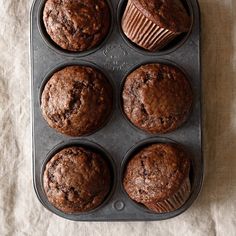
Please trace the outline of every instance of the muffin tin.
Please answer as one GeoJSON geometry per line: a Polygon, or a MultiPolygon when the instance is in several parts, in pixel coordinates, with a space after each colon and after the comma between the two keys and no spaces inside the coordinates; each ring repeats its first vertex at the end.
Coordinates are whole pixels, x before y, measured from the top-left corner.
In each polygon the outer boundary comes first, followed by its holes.
{"type": "Polygon", "coordinates": [[[127,0],[108,0],[112,17],[112,23],[110,32],[104,41],[95,49],[81,53],[68,52],[57,47],[50,39],[45,31],[42,19],[42,13],[45,0],[34,0],[31,12],[31,42],[32,102],[32,122],[33,170],[33,178],[35,191],[40,201],[47,209],[60,216],[70,220],[81,221],[140,221],[169,219],[182,213],[190,207],[199,194],[202,184],[204,163],[202,155],[201,116],[201,81],[200,48],[200,14],[197,0],[183,0],[188,9],[192,19],[191,31],[187,34],[177,37],[170,45],[158,52],[147,52],[137,47],[126,38],[120,27],[120,20],[127,0]],[[42,117],[40,106],[40,98],[43,87],[52,73],[68,65],[78,65],[89,65],[97,67],[110,79],[114,87],[114,108],[110,119],[100,130],[85,137],[73,138],[63,135],[50,128],[42,117]],[[175,131],[161,135],[151,135],[133,127],[124,117],[120,103],[122,84],[126,75],[139,65],[155,62],[176,65],[188,75],[194,94],[194,103],[192,112],[187,122],[175,131]],[[191,174],[192,192],[187,202],[180,208],[175,211],[168,213],[157,214],[131,200],[125,192],[122,185],[122,176],[127,161],[139,148],[155,142],[172,142],[182,144],[191,154],[192,159],[191,174]],[[77,214],[65,214],[52,206],[45,196],[42,184],[42,175],[47,161],[58,151],[64,147],[73,145],[85,146],[103,153],[109,161],[113,175],[113,185],[109,195],[102,205],[90,212],[77,214]]]}

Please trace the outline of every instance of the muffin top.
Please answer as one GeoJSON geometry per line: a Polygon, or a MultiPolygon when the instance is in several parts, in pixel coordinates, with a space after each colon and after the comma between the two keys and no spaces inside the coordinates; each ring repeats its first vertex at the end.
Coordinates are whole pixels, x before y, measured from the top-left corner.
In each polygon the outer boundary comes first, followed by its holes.
{"type": "Polygon", "coordinates": [[[142,203],[148,203],[156,201],[161,201],[166,199],[173,195],[181,186],[185,179],[189,177],[190,161],[186,153],[179,147],[175,145],[171,144],[160,144],[153,144],[145,148],[140,151],[128,162],[124,175],[123,184],[126,191],[131,198],[136,201],[142,203]]]}
{"type": "Polygon", "coordinates": [[[51,127],[64,134],[72,136],[79,136],[89,134],[100,128],[108,118],[112,108],[112,89],[110,84],[103,74],[101,72],[94,68],[83,66],[69,66],[55,73],[48,81],[43,91],[41,98],[41,108],[43,116],[50,126],[51,127]]]}
{"type": "Polygon", "coordinates": [[[53,41],[62,48],[71,51],[84,51],[92,48],[96,46],[104,39],[107,34],[109,30],[110,24],[110,13],[109,8],[105,0],[47,0],[44,8],[43,17],[44,24],[47,32],[50,36],[53,41]]]}
{"type": "Polygon", "coordinates": [[[165,133],[174,130],[182,124],[187,118],[191,109],[192,103],[192,92],[190,84],[183,73],[177,67],[161,64],[148,64],[140,67],[128,75],[124,84],[123,93],[123,108],[126,115],[131,122],[139,128],[151,133],[165,133]]]}
{"type": "Polygon", "coordinates": [[[190,18],[186,10],[180,0],[130,0],[146,17],[158,25],[159,27],[164,28],[177,33],[187,32],[189,30],[190,26],[190,18]]]}
{"type": "Polygon", "coordinates": [[[103,157],[96,153],[81,147],[68,147],[57,153],[47,164],[44,172],[43,181],[45,193],[50,203],[63,212],[68,213],[85,212],[94,209],[102,203],[110,190],[111,184],[111,177],[109,167],[103,157]]]}

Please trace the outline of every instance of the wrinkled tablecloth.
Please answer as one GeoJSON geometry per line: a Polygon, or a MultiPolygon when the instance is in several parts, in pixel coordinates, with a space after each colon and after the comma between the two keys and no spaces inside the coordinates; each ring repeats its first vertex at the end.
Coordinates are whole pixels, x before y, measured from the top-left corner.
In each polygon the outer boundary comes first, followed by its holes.
{"type": "Polygon", "coordinates": [[[176,218],[160,222],[137,222],[91,223],[71,222],[58,217],[49,212],[39,203],[34,192],[32,182],[31,159],[32,155],[31,144],[30,97],[29,31],[29,16],[31,1],[27,0],[0,0],[0,235],[29,235],[33,236],[42,235],[94,235],[98,236],[115,235],[156,235],[161,236],[176,235],[180,236],[184,235],[197,236],[202,235],[212,236],[219,235],[236,236],[236,103],[236,0],[200,0],[200,4],[202,16],[202,55],[203,89],[204,155],[206,165],[204,186],[199,198],[187,212],[176,218]]]}

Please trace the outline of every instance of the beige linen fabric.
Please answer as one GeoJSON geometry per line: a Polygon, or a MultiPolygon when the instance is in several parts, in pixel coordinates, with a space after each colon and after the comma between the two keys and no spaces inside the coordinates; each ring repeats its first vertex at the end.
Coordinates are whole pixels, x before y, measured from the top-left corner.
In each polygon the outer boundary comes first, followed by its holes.
{"type": "Polygon", "coordinates": [[[151,235],[166,236],[170,235],[211,236],[219,235],[232,236],[236,235],[236,90],[236,0],[200,0],[202,15],[202,51],[204,107],[204,150],[206,165],[205,183],[201,195],[195,203],[187,212],[176,218],[164,222],[108,223],[83,223],[66,221],[52,214],[43,208],[36,198],[33,190],[31,168],[30,91],[29,60],[29,15],[31,0],[0,0],[0,235],[56,235],[90,235],[102,236],[119,235],[151,235]]]}

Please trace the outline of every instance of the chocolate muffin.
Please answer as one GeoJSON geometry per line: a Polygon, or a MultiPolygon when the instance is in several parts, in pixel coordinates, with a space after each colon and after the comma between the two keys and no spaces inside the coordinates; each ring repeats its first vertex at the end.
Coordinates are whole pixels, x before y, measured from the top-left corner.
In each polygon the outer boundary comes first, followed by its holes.
{"type": "Polygon", "coordinates": [[[87,135],[99,129],[107,120],[112,108],[112,88],[110,84],[103,74],[99,71],[97,69],[86,66],[69,66],[55,73],[48,81],[42,93],[41,100],[41,108],[43,116],[50,126],[51,127],[64,134],[71,136],[76,136],[87,135]]]}
{"type": "Polygon", "coordinates": [[[51,204],[58,209],[66,213],[76,213],[89,211],[99,206],[104,200],[110,191],[111,185],[111,175],[108,164],[103,157],[99,154],[81,147],[69,147],[62,150],[55,155],[53,157],[47,164],[43,176],[43,184],[46,196],[51,204]]]}
{"type": "Polygon", "coordinates": [[[186,10],[182,4],[180,0],[128,0],[127,6],[123,15],[121,24],[124,34],[133,42],[139,46],[150,51],[155,51],[160,49],[165,46],[178,35],[185,32],[189,31],[191,22],[190,18],[186,10]]]}
{"type": "Polygon", "coordinates": [[[105,37],[108,33],[110,25],[110,12],[106,0],[47,0],[45,4],[43,15],[43,19],[46,30],[49,35],[54,42],[62,48],[66,50],[80,52],[88,50],[100,44],[105,37]]]}
{"type": "Polygon", "coordinates": [[[174,130],[180,126],[187,118],[191,109],[192,103],[192,92],[190,84],[183,72],[177,68],[173,66],[161,64],[148,64],[140,67],[128,75],[124,84],[122,98],[123,96],[123,110],[129,120],[136,126],[141,129],[150,133],[165,133],[174,130]]]}
{"type": "Polygon", "coordinates": [[[176,210],[185,203],[189,196],[190,192],[190,183],[189,179],[190,161],[187,154],[178,146],[171,144],[156,143],[144,148],[135,155],[128,163],[124,174],[123,185],[130,198],[137,202],[145,205],[150,209],[156,212],[167,212],[176,210]]]}

